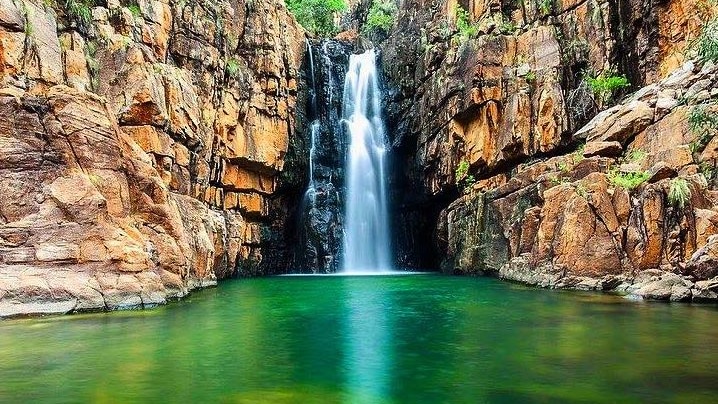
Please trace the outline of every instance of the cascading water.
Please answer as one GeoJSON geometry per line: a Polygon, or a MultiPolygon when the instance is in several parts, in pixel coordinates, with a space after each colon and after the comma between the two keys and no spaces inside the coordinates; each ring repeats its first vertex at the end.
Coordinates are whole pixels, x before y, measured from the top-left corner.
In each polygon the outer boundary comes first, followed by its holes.
{"type": "Polygon", "coordinates": [[[310,62],[309,64],[310,72],[311,88],[309,106],[309,115],[314,116],[314,120],[310,124],[310,152],[308,164],[309,178],[308,186],[305,195],[305,200],[312,208],[316,202],[315,193],[316,195],[316,189],[314,179],[314,165],[315,159],[317,138],[320,127],[320,122],[317,113],[318,108],[317,105],[316,82],[314,68],[314,61],[312,48],[310,43],[307,39],[306,44],[310,62]]]}
{"type": "Polygon", "coordinates": [[[387,140],[381,114],[380,93],[375,51],[371,49],[361,54],[350,56],[348,69],[345,80],[343,103],[343,120],[350,138],[350,143],[346,167],[346,183],[343,272],[382,272],[391,270],[391,252],[386,184],[387,140]]]}
{"type": "Polygon", "coordinates": [[[305,70],[307,83],[306,126],[308,157],[307,167],[308,181],[298,212],[299,230],[297,234],[298,241],[293,260],[293,269],[300,272],[325,273],[337,272],[341,263],[342,239],[341,202],[342,198],[340,190],[344,180],[342,173],[344,150],[343,130],[340,124],[341,110],[341,88],[335,88],[334,83],[344,81],[344,70],[350,49],[348,45],[335,41],[307,41],[307,69],[305,70]]]}
{"type": "Polygon", "coordinates": [[[388,225],[387,192],[385,180],[387,157],[386,137],[381,114],[380,93],[375,51],[371,50],[359,55],[352,55],[353,45],[339,41],[307,41],[307,86],[306,132],[308,143],[308,182],[298,213],[298,240],[293,261],[294,268],[300,272],[327,273],[342,271],[351,273],[390,271],[392,263],[388,225]],[[334,84],[343,82],[344,86],[334,84]]]}

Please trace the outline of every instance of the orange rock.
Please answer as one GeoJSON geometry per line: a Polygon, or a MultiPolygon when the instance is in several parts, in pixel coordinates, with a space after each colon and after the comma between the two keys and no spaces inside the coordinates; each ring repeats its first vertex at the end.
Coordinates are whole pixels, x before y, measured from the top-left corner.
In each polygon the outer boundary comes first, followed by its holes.
{"type": "Polygon", "coordinates": [[[267,194],[271,193],[273,190],[273,179],[269,176],[260,174],[237,166],[226,162],[223,169],[221,179],[223,185],[229,189],[236,191],[252,191],[267,194]]]}
{"type": "Polygon", "coordinates": [[[245,214],[251,216],[264,216],[267,214],[266,205],[264,198],[260,195],[256,193],[240,193],[238,199],[239,201],[238,206],[241,211],[245,214]]]}
{"type": "Polygon", "coordinates": [[[174,143],[167,134],[159,130],[152,126],[145,125],[143,126],[125,126],[121,129],[135,140],[140,147],[146,152],[155,154],[161,156],[165,156],[174,158],[174,143]]]}

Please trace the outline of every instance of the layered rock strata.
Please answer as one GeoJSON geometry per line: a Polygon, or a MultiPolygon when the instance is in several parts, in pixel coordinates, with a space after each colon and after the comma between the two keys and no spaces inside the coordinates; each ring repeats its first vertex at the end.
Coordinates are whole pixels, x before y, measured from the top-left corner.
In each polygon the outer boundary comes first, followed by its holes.
{"type": "Polygon", "coordinates": [[[550,287],[629,291],[645,297],[678,300],[703,299],[707,294],[699,281],[712,279],[718,275],[713,253],[718,236],[718,194],[715,190],[715,157],[711,144],[700,147],[700,135],[690,128],[688,116],[701,104],[717,97],[718,69],[712,65],[698,66],[689,63],[662,81],[639,91],[623,103],[600,114],[574,135],[578,139],[586,139],[585,147],[571,153],[521,165],[511,172],[480,181],[442,213],[439,229],[439,240],[446,255],[444,270],[463,273],[490,272],[503,278],[550,287]],[[671,278],[668,290],[676,284],[674,292],[658,294],[645,284],[671,278]],[[640,177],[635,188],[625,181],[640,177]]]}
{"type": "Polygon", "coordinates": [[[0,315],[152,306],[234,274],[245,275],[262,271],[263,258],[284,256],[283,236],[275,230],[283,224],[282,195],[276,185],[295,126],[299,71],[304,51],[304,33],[280,1],[224,1],[178,2],[143,0],[130,4],[109,1],[104,7],[90,2],[48,2],[24,0],[1,0],[0,5],[0,261],[0,315]]]}
{"type": "Polygon", "coordinates": [[[396,180],[400,243],[409,257],[418,258],[411,245],[435,245],[435,251],[412,265],[439,265],[448,273],[492,273],[505,278],[545,286],[627,290],[635,279],[646,281],[666,273],[684,280],[689,293],[661,294],[662,298],[689,301],[692,295],[705,295],[694,282],[711,279],[712,246],[714,203],[712,136],[690,128],[687,117],[696,109],[715,104],[716,77],[713,65],[685,64],[688,46],[714,11],[709,4],[678,1],[647,5],[641,2],[587,1],[496,2],[447,0],[403,2],[396,27],[382,45],[385,73],[394,90],[386,101],[397,153],[404,156],[396,180]],[[610,109],[611,100],[596,97],[584,77],[603,71],[626,75],[632,87],[615,92],[614,101],[631,92],[636,92],[610,109]],[[687,184],[689,200],[676,207],[669,202],[671,187],[681,186],[687,184]],[[463,164],[476,183],[465,196],[456,178],[463,164]],[[459,6],[467,10],[473,33],[462,32],[455,13],[459,6]],[[648,176],[648,182],[628,191],[620,179],[648,176]],[[645,271],[655,271],[652,276],[640,276],[645,271]]]}

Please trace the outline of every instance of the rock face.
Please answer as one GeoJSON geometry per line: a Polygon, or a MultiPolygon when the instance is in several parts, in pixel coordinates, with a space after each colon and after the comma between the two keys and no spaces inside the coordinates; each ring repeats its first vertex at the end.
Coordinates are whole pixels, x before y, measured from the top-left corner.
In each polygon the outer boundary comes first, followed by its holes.
{"type": "Polygon", "coordinates": [[[680,99],[696,84],[705,80],[718,85],[718,67],[706,64],[702,69],[688,63],[668,78],[635,94],[623,103],[599,115],[573,135],[588,140],[583,150],[516,167],[509,175],[501,174],[474,185],[468,193],[454,202],[442,213],[438,228],[438,242],[445,255],[442,267],[445,271],[463,273],[490,272],[503,278],[549,287],[568,287],[584,289],[617,289],[653,299],[690,300],[697,281],[716,277],[714,249],[718,203],[711,179],[710,161],[702,160],[698,149],[699,135],[689,128],[687,117],[696,106],[694,100],[658,113],[658,99],[668,94],[680,99]],[[605,149],[607,144],[618,143],[624,152],[621,157],[584,156],[605,149]],[[626,185],[626,179],[644,176],[634,185],[626,185]],[[684,201],[674,195],[683,191],[684,201]]]}
{"type": "MultiPolygon", "coordinates": [[[[79,2],[68,9],[64,1],[0,0],[0,315],[139,307],[159,304],[226,277],[271,274],[295,269],[333,271],[341,238],[342,129],[339,122],[342,69],[351,46],[337,43],[319,53],[334,61],[317,72],[326,106],[305,111],[310,102],[305,35],[280,1],[214,0],[199,2],[140,0],[128,8],[125,2],[79,2]],[[316,207],[305,205],[311,119],[325,122],[315,147],[316,207]]],[[[464,274],[491,274],[540,286],[616,290],[654,299],[709,301],[718,298],[718,223],[715,130],[695,117],[718,113],[718,67],[686,61],[686,48],[714,10],[700,1],[672,0],[656,4],[633,0],[502,2],[479,0],[402,0],[394,27],[379,46],[387,87],[385,103],[395,159],[391,172],[399,265],[464,274]],[[632,84],[609,97],[595,95],[582,77],[585,70],[623,73],[632,84]],[[475,34],[460,33],[456,19],[458,5],[468,11],[475,34]]],[[[357,1],[344,40],[355,40],[370,1],[357,1]]]]}
{"type": "Polygon", "coordinates": [[[654,278],[637,276],[644,271],[653,270],[686,280],[675,292],[661,297],[689,301],[695,280],[714,278],[712,244],[707,244],[717,212],[713,177],[714,155],[710,140],[689,125],[687,117],[703,105],[715,105],[718,80],[714,65],[686,63],[686,47],[715,10],[679,0],[650,6],[643,2],[490,2],[476,1],[403,1],[394,30],[382,44],[384,71],[394,90],[386,101],[396,153],[403,156],[395,181],[399,228],[404,230],[397,242],[418,267],[440,265],[445,272],[472,274],[487,273],[532,284],[589,289],[620,289],[651,298],[660,298],[648,289],[629,287],[654,278]],[[614,93],[617,106],[593,93],[582,77],[586,71],[614,71],[628,77],[632,87],[614,93]],[[467,10],[476,35],[462,35],[455,20],[458,5],[467,10]],[[464,193],[456,177],[460,163],[467,164],[472,178],[478,180],[464,193]],[[420,259],[412,247],[418,242],[422,249],[434,244],[435,252],[420,259]],[[673,188],[681,188],[686,202],[670,195],[673,188]],[[620,96],[636,91],[623,101],[620,96]]]}
{"type": "Polygon", "coordinates": [[[280,229],[285,219],[287,189],[276,187],[295,128],[299,71],[304,53],[304,35],[281,1],[248,2],[234,1],[173,2],[141,0],[131,9],[114,2],[78,13],[64,8],[64,2],[12,1],[0,1],[0,263],[0,315],[134,307],[158,304],[229,276],[269,272],[267,263],[272,257],[271,269],[281,271],[284,246],[280,229]]]}
{"type": "Polygon", "coordinates": [[[345,128],[342,124],[344,83],[350,55],[354,50],[350,42],[333,40],[310,41],[312,53],[308,59],[305,71],[311,76],[306,79],[309,84],[307,102],[307,119],[303,126],[308,133],[309,147],[295,148],[299,152],[304,151],[310,158],[312,180],[298,205],[297,218],[298,228],[287,234],[287,238],[296,240],[295,246],[289,251],[292,255],[292,270],[307,273],[331,273],[337,271],[342,260],[343,238],[342,216],[344,196],[344,157],[347,153],[348,145],[345,128]]]}

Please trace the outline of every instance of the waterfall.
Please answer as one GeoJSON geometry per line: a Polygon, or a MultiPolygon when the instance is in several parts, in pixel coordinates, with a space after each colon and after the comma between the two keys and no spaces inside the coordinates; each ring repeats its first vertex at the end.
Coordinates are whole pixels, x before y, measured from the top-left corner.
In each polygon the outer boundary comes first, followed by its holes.
{"type": "Polygon", "coordinates": [[[307,185],[297,212],[298,227],[296,248],[293,260],[294,270],[301,272],[322,273],[336,272],[341,262],[339,258],[342,250],[341,187],[343,183],[342,169],[344,152],[340,120],[341,107],[337,101],[341,101],[341,93],[333,96],[333,92],[342,92],[341,88],[335,88],[334,83],[343,81],[346,62],[350,50],[348,46],[336,41],[307,41],[307,63],[305,72],[307,85],[306,108],[306,128],[308,156],[307,167],[307,185]]]}
{"type": "Polygon", "coordinates": [[[310,62],[309,64],[311,85],[309,105],[309,116],[314,118],[310,124],[310,146],[308,166],[309,177],[308,186],[304,197],[311,207],[315,206],[316,201],[315,197],[316,193],[314,177],[314,166],[316,150],[316,145],[320,124],[317,114],[318,107],[317,104],[317,95],[313,53],[309,40],[306,40],[306,44],[310,62]]]}
{"type": "Polygon", "coordinates": [[[391,270],[391,254],[386,185],[387,141],[381,114],[380,101],[381,93],[379,87],[375,53],[373,49],[357,55],[350,55],[349,68],[346,74],[343,99],[343,122],[351,139],[346,166],[346,179],[343,271],[348,272],[379,272],[391,270]]]}

